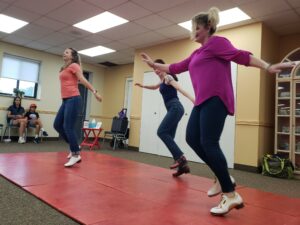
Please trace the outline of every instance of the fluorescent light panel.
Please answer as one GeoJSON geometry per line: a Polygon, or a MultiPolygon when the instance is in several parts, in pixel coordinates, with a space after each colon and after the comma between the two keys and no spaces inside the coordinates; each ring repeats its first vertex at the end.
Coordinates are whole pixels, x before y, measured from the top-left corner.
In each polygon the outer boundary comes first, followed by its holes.
{"type": "Polygon", "coordinates": [[[125,19],[115,15],[107,11],[100,14],[90,18],[78,23],[73,25],[75,27],[88,31],[92,33],[96,33],[122,24],[129,22],[125,19]]]}
{"type": "Polygon", "coordinates": [[[0,14],[0,31],[3,32],[7,33],[11,33],[15,31],[28,24],[28,22],[23,21],[9,16],[3,15],[5,14],[0,14]]]}
{"type": "MultiPolygon", "coordinates": [[[[224,26],[226,25],[235,23],[250,19],[252,18],[249,16],[237,7],[223,11],[220,11],[219,15],[220,19],[220,24],[219,22],[218,27],[224,26]]],[[[192,30],[192,26],[191,21],[192,20],[181,23],[177,24],[180,26],[191,31],[192,30]]]]}
{"type": "Polygon", "coordinates": [[[101,46],[97,46],[95,47],[79,51],[80,54],[86,55],[92,57],[93,57],[106,54],[108,53],[115,52],[115,50],[111,49],[101,46]]]}

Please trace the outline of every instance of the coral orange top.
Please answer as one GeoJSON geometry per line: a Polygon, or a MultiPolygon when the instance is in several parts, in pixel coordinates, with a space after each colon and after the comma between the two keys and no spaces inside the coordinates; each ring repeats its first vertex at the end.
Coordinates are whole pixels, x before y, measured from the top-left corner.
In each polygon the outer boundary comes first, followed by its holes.
{"type": "Polygon", "coordinates": [[[61,85],[61,96],[64,100],[64,98],[69,98],[75,96],[79,96],[80,94],[78,87],[78,79],[76,75],[77,72],[81,70],[80,65],[76,64],[77,63],[73,63],[71,64],[60,72],[59,77],[61,85]]]}

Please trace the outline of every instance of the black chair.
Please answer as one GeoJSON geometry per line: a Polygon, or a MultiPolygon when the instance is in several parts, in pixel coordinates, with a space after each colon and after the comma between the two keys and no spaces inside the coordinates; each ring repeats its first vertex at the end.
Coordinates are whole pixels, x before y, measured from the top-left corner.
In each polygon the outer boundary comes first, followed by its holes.
{"type": "Polygon", "coordinates": [[[115,150],[117,143],[119,148],[120,146],[121,148],[125,146],[124,143],[129,137],[128,119],[127,117],[123,118],[114,117],[112,123],[111,131],[106,131],[104,132],[103,143],[104,143],[106,135],[107,136],[112,136],[111,145],[115,150]]]}

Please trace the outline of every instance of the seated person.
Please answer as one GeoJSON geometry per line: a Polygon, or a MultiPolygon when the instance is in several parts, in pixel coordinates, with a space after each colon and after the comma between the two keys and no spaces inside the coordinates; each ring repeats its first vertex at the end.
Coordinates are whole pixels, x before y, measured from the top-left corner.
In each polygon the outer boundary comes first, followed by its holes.
{"type": "Polygon", "coordinates": [[[34,143],[39,143],[39,134],[40,130],[42,131],[42,135],[44,136],[48,136],[48,134],[44,129],[38,113],[36,112],[36,108],[37,108],[36,104],[31,104],[29,110],[25,115],[28,121],[28,126],[30,127],[34,127],[36,128],[35,133],[34,143]]]}
{"type": "Polygon", "coordinates": [[[19,97],[15,97],[14,100],[13,105],[12,105],[6,110],[8,111],[7,116],[7,120],[8,124],[16,126],[19,126],[19,138],[18,143],[22,144],[26,142],[24,136],[24,132],[27,125],[27,119],[23,116],[25,115],[25,111],[23,107],[21,105],[21,98],[19,97]]]}

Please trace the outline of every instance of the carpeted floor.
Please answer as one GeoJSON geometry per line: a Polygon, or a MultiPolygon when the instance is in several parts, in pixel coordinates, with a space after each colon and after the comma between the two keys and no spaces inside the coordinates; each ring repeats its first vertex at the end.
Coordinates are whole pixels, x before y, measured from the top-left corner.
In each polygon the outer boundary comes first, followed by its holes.
{"type": "MultiPolygon", "coordinates": [[[[79,224],[49,206],[5,179],[0,175],[0,224],[3,225],[54,225],[65,225],[79,224]]],[[[235,178],[238,184],[266,191],[297,198],[300,198],[300,180],[286,180],[267,177],[258,174],[235,170],[230,170],[230,172],[235,178]]],[[[106,143],[101,150],[97,150],[97,152],[144,163],[166,168],[174,161],[169,158],[152,155],[124,149],[116,150],[112,150],[106,143]]],[[[65,143],[58,141],[45,141],[45,142],[38,144],[29,143],[22,145],[15,143],[0,143],[0,153],[29,152],[47,152],[64,151],[68,148],[65,143]]],[[[211,178],[213,177],[207,166],[197,163],[190,163],[192,174],[211,178]]],[[[170,177],[172,172],[170,171],[170,177]]]]}

